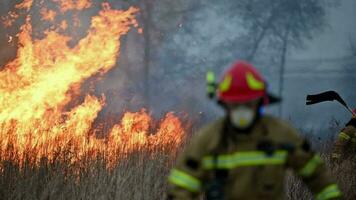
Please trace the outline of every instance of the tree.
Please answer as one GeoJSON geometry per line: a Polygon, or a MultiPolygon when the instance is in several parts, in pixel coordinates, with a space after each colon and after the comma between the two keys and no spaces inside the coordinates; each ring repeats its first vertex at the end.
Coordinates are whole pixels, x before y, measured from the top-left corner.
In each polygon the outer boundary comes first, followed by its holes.
{"type": "MultiPolygon", "coordinates": [[[[267,51],[275,50],[279,59],[279,95],[282,96],[284,88],[284,81],[286,58],[289,50],[299,48],[303,48],[304,43],[308,40],[312,39],[317,33],[322,31],[326,27],[325,11],[327,7],[331,5],[332,2],[328,1],[304,0],[240,0],[238,7],[244,21],[243,24],[248,33],[245,37],[249,38],[250,43],[249,45],[251,50],[247,57],[247,60],[254,61],[258,50],[262,50],[263,53],[266,53],[261,46],[263,42],[267,44],[267,51]]],[[[282,115],[282,103],[279,109],[279,115],[282,115]]]]}

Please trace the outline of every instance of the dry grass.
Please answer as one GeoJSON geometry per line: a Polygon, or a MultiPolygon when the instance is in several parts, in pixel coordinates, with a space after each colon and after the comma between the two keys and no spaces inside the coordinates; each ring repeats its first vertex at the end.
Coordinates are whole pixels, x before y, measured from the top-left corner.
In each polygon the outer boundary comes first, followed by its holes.
{"type": "Polygon", "coordinates": [[[107,164],[105,159],[99,157],[95,160],[88,160],[73,164],[60,159],[51,162],[43,161],[39,166],[27,165],[21,167],[17,164],[17,160],[5,161],[1,162],[2,170],[0,177],[0,199],[160,199],[164,193],[166,186],[166,177],[173,163],[172,155],[159,152],[154,153],[150,152],[141,151],[133,153],[126,159],[121,159],[113,169],[107,169],[107,164]]]}

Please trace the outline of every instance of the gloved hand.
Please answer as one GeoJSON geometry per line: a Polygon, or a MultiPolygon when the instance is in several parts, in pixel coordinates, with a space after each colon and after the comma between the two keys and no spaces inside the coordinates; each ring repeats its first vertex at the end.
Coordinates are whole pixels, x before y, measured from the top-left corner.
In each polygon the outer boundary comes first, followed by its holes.
{"type": "Polygon", "coordinates": [[[353,117],[346,125],[346,126],[350,126],[350,125],[356,128],[356,117],[353,117]]]}
{"type": "Polygon", "coordinates": [[[332,153],[330,157],[332,164],[334,164],[335,162],[335,164],[340,162],[341,158],[341,154],[337,153],[333,152],[335,153],[332,153]]]}

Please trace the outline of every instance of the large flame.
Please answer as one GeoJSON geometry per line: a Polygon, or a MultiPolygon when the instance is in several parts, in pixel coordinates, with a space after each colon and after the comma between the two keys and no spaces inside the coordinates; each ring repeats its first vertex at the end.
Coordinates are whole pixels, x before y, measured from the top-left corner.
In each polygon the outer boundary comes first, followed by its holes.
{"type": "MultiPolygon", "coordinates": [[[[107,137],[99,140],[92,124],[105,104],[105,95],[99,98],[87,94],[83,103],[66,112],[69,103],[80,94],[80,85],[87,79],[94,75],[106,73],[115,66],[120,53],[120,38],[128,33],[131,27],[139,27],[134,15],[138,12],[137,8],[131,7],[125,11],[112,9],[107,3],[102,3],[102,9],[97,16],[92,17],[91,24],[86,36],[79,41],[73,48],[68,45],[71,37],[60,34],[55,30],[46,30],[43,39],[33,39],[32,34],[31,16],[27,16],[26,23],[22,26],[18,35],[19,44],[16,58],[1,68],[0,75],[0,145],[1,159],[11,159],[11,155],[6,153],[11,146],[22,160],[31,153],[33,163],[38,163],[43,157],[50,160],[57,156],[56,152],[66,149],[76,156],[71,157],[72,163],[86,156],[96,156],[103,153],[111,163],[117,161],[118,154],[126,154],[144,148],[150,151],[158,148],[162,150],[174,148],[182,142],[184,130],[180,121],[173,113],[169,113],[158,124],[156,129],[152,131],[152,126],[155,122],[144,109],[136,113],[126,112],[122,118],[108,133],[104,133],[107,137]]],[[[59,3],[62,12],[72,9],[82,10],[91,6],[90,0],[74,1],[52,0],[59,3]]],[[[42,20],[54,21],[57,13],[44,7],[41,11],[42,20]]],[[[15,8],[29,10],[33,5],[33,0],[25,0],[15,8]]],[[[66,20],[56,24],[64,30],[67,26],[66,20]]]]}

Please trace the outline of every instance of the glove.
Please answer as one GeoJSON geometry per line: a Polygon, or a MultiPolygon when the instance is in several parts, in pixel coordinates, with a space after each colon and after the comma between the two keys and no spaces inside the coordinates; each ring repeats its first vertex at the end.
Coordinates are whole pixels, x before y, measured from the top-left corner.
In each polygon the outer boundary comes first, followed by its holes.
{"type": "Polygon", "coordinates": [[[341,154],[337,153],[332,153],[331,156],[331,160],[334,161],[339,161],[341,157],[341,154]]]}
{"type": "Polygon", "coordinates": [[[348,126],[352,126],[356,128],[356,118],[354,117],[345,125],[348,126]]]}

